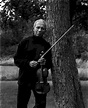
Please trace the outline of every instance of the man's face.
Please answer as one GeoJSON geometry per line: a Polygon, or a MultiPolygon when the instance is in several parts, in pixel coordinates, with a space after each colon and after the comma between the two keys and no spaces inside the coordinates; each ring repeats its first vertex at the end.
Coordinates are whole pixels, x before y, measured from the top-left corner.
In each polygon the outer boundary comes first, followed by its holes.
{"type": "Polygon", "coordinates": [[[46,30],[45,24],[41,22],[36,22],[36,24],[34,26],[34,35],[40,37],[42,37],[44,34],[46,30]]]}

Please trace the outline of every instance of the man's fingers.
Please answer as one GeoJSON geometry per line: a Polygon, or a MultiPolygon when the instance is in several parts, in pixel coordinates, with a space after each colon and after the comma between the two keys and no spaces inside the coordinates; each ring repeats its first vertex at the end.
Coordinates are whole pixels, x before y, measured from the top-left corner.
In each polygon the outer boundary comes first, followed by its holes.
{"type": "Polygon", "coordinates": [[[43,58],[40,58],[38,61],[38,62],[42,62],[47,61],[43,58]]]}
{"type": "Polygon", "coordinates": [[[37,61],[41,64],[39,65],[45,65],[46,61],[44,58],[41,58],[37,61]]]}
{"type": "Polygon", "coordinates": [[[28,64],[32,67],[36,67],[38,63],[37,61],[32,61],[28,64]]]}

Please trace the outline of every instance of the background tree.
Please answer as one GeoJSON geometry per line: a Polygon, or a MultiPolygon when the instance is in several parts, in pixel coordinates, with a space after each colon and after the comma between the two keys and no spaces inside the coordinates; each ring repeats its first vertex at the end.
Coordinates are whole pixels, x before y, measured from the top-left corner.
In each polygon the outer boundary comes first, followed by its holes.
{"type": "Polygon", "coordinates": [[[1,51],[0,49],[1,55],[5,54],[7,55],[11,53],[12,54],[13,54],[16,49],[14,46],[14,45],[18,44],[23,37],[27,34],[31,34],[32,28],[32,24],[36,19],[41,18],[45,19],[45,1],[35,0],[1,0],[0,3],[1,4],[0,7],[1,11],[0,9],[0,26],[3,32],[2,33],[0,36],[0,39],[2,43],[1,44],[1,51]],[[5,49],[9,49],[8,51],[5,49]],[[10,50],[14,50],[14,51],[10,51],[10,50]],[[9,51],[10,53],[8,53],[9,51]]]}
{"type": "Polygon", "coordinates": [[[84,60],[82,61],[87,60],[88,60],[88,46],[87,48],[88,44],[88,0],[75,0],[75,3],[74,0],[72,0],[70,7],[71,5],[71,12],[70,10],[71,16],[71,22],[74,23],[76,21],[78,23],[76,27],[75,28],[73,39],[73,46],[75,53],[75,57],[84,60]]]}
{"type": "MultiPolygon", "coordinates": [[[[74,53],[72,49],[72,31],[70,31],[53,49],[53,71],[52,76],[54,91],[55,98],[56,108],[84,108],[83,97],[82,99],[82,94],[78,77],[78,72],[76,66],[75,60],[74,53]]],[[[47,8],[49,13],[47,14],[49,15],[47,21],[52,24],[49,25],[52,27],[53,34],[52,32],[52,39],[53,44],[70,26],[71,26],[69,10],[70,10],[70,7],[69,0],[50,0],[48,5],[47,8]]]]}
{"type": "MultiPolygon", "coordinates": [[[[47,0],[1,0],[0,3],[0,24],[1,30],[0,40],[2,40],[2,44],[0,45],[3,47],[1,51],[5,53],[6,52],[11,52],[10,47],[13,47],[11,50],[14,50],[11,54],[13,54],[15,50],[16,49],[14,46],[14,45],[18,44],[21,39],[25,36],[32,33],[32,27],[33,23],[36,19],[41,18],[46,19],[47,16],[46,5],[47,0]],[[9,49],[9,51],[5,51],[7,50],[5,49],[9,49]],[[9,48],[7,48],[8,46],[9,48]],[[5,50],[3,50],[4,48],[5,50]]],[[[76,33],[77,35],[74,35],[74,45],[72,46],[75,46],[74,48],[77,53],[75,54],[77,58],[80,57],[81,57],[81,53],[88,50],[87,46],[85,50],[85,45],[84,48],[81,44],[78,46],[82,46],[82,49],[84,49],[80,51],[81,47],[78,47],[77,44],[78,43],[77,39],[78,33],[80,36],[79,35],[80,39],[81,37],[81,34],[77,31],[80,31],[80,29],[85,29],[87,32],[88,17],[87,19],[88,13],[88,1],[86,0],[71,0],[70,3],[71,4],[70,7],[71,8],[70,15],[71,19],[70,20],[72,25],[73,22],[81,17],[82,17],[83,17],[80,24],[78,25],[80,26],[75,27],[76,33]],[[82,16],[87,16],[85,17],[82,16]]],[[[86,37],[86,39],[82,39],[85,41],[82,41],[84,44],[86,40],[86,44],[87,43],[87,39],[88,37],[86,36],[83,37],[84,38],[86,37]]],[[[51,39],[48,40],[51,42],[51,39]]],[[[87,56],[86,58],[88,58],[87,56]]]]}

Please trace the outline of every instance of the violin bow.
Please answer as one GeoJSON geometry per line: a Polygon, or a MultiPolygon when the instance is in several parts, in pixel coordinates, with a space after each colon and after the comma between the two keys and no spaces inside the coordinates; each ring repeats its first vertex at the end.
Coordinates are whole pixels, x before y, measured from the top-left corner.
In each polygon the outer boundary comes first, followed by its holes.
{"type": "MultiPolygon", "coordinates": [[[[40,57],[40,59],[44,57],[56,44],[69,32],[74,26],[73,24],[62,36],[58,39],[57,40],[45,53],[40,57]]],[[[39,60],[38,59],[38,61],[39,61],[39,60]]]]}

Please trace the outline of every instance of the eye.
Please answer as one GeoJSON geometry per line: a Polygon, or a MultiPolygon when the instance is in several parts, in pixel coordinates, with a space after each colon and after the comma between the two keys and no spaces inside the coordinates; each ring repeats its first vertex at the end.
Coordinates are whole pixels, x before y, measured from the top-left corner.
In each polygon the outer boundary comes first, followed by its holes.
{"type": "Polygon", "coordinates": [[[37,26],[36,28],[38,29],[45,30],[45,28],[43,27],[37,26]]]}
{"type": "Polygon", "coordinates": [[[40,29],[45,30],[45,28],[43,27],[40,29]]]}
{"type": "Polygon", "coordinates": [[[40,27],[37,27],[37,29],[40,29],[40,27]]]}

